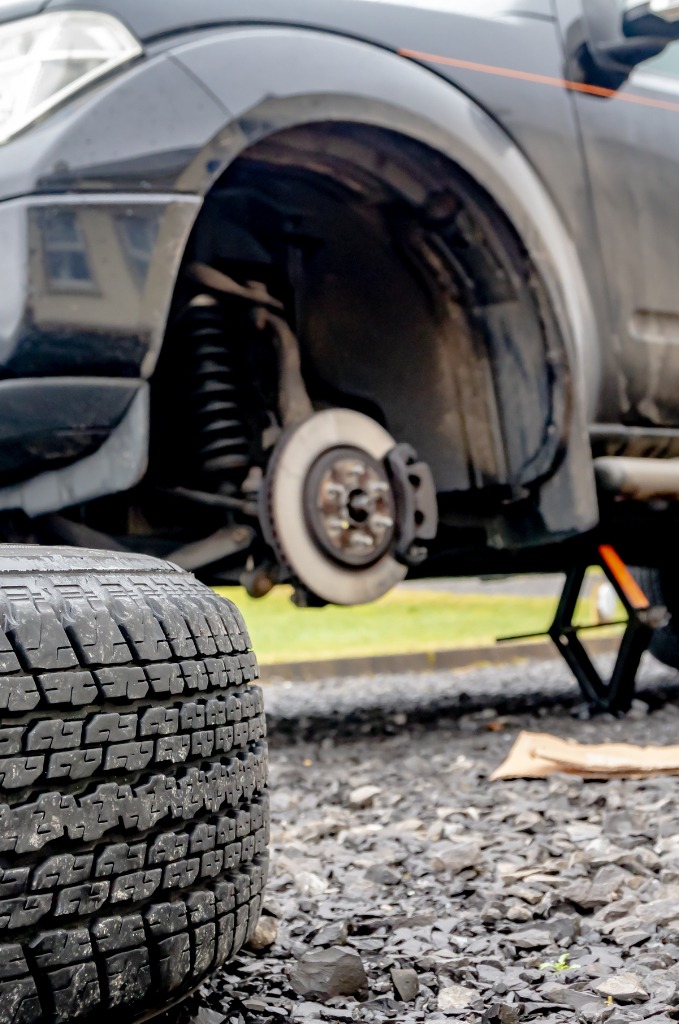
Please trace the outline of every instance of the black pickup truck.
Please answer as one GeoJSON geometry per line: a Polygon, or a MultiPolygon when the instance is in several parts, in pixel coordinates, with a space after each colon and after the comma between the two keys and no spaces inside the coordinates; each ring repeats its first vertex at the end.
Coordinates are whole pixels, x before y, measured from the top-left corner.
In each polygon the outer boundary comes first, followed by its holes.
{"type": "Polygon", "coordinates": [[[585,565],[602,560],[634,617],[626,675],[656,626],[654,651],[679,665],[679,556],[679,42],[679,1],[669,0],[0,0],[0,540],[37,546],[1,549],[0,681],[0,788],[0,1021],[31,1024],[142,1013],[180,997],[241,945],[256,916],[266,866],[263,726],[249,643],[238,614],[190,581],[245,585],[254,596],[291,582],[298,604],[359,604],[379,597],[407,576],[565,571],[570,579],[555,634],[594,704],[607,696],[595,672],[580,660],[569,622],[585,565]]]}

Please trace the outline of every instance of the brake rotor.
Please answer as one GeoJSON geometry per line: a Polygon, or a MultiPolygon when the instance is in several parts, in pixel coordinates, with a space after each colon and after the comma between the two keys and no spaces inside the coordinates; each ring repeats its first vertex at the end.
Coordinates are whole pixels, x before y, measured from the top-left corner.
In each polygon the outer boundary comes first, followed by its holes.
{"type": "Polygon", "coordinates": [[[279,558],[305,587],[328,603],[354,605],[374,601],[404,579],[408,569],[391,554],[398,529],[396,500],[384,459],[397,444],[385,429],[368,417],[352,410],[331,409],[316,414],[283,437],[269,465],[264,492],[264,528],[279,558]]]}

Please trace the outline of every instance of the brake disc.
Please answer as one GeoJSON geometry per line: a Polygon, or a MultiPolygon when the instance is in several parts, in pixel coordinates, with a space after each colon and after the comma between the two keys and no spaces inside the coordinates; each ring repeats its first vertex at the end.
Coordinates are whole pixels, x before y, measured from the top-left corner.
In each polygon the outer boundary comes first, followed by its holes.
{"type": "MultiPolygon", "coordinates": [[[[352,605],[370,602],[386,593],[407,576],[407,565],[398,557],[400,537],[413,533],[413,525],[402,521],[419,503],[403,497],[402,481],[394,478],[388,458],[398,447],[392,436],[371,418],[352,410],[330,409],[316,414],[283,436],[271,460],[263,490],[262,518],[265,535],[281,563],[310,591],[329,603],[352,605]]],[[[431,515],[427,522],[427,536],[433,536],[431,515]]],[[[427,476],[428,470],[420,464],[421,476],[427,476]]],[[[435,495],[429,473],[430,487],[425,489],[435,495]]]]}

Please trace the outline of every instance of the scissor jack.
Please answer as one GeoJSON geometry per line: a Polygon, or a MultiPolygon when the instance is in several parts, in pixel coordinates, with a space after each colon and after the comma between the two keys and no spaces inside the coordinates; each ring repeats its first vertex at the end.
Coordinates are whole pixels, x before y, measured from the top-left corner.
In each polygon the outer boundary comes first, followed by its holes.
{"type": "Polygon", "coordinates": [[[585,712],[590,715],[607,712],[620,716],[630,710],[635,692],[636,676],[642,655],[648,649],[654,630],[668,624],[669,616],[666,607],[652,605],[626,565],[612,546],[603,543],[597,547],[591,557],[584,557],[568,571],[553,622],[547,633],[552,639],[577,680],[585,702],[585,712]],[[598,626],[578,626],[572,623],[588,567],[596,564],[600,566],[618,595],[627,615],[627,621],[609,624],[626,626],[613,670],[608,681],[603,678],[589,656],[578,634],[598,626]]]}

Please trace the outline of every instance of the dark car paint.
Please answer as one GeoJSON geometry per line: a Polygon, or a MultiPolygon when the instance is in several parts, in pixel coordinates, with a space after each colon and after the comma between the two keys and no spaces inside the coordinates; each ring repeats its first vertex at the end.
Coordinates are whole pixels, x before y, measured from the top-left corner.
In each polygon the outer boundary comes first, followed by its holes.
{"type": "MultiPolygon", "coordinates": [[[[679,289],[676,282],[679,265],[679,205],[675,199],[679,170],[679,44],[673,44],[662,57],[638,65],[613,98],[604,99],[577,93],[571,94],[582,136],[584,156],[592,193],[594,221],[607,285],[610,316],[608,346],[622,372],[609,374],[610,384],[617,384],[618,392],[613,398],[616,415],[627,424],[676,425],[679,418],[677,395],[679,380],[679,289]],[[669,60],[673,65],[673,76],[658,72],[669,60]]],[[[588,0],[556,0],[567,44],[575,34],[588,0]]]]}
{"type": "Polygon", "coordinates": [[[28,17],[38,13],[46,6],[47,0],[38,1],[34,0],[3,0],[0,3],[0,24],[24,17],[28,17]]]}
{"type": "MultiPolygon", "coordinates": [[[[158,356],[177,267],[201,198],[239,151],[268,132],[315,118],[364,120],[404,131],[457,160],[490,192],[511,220],[543,274],[567,339],[580,404],[572,426],[571,448],[578,456],[557,485],[553,531],[586,528],[597,518],[594,487],[583,443],[586,421],[678,424],[679,408],[653,395],[655,420],[643,410],[643,394],[630,404],[629,381],[650,370],[652,358],[641,343],[636,348],[614,343],[610,281],[605,281],[590,192],[591,145],[585,162],[579,115],[587,148],[587,109],[602,117],[615,101],[579,96],[561,85],[570,20],[579,19],[577,4],[563,4],[560,23],[549,0],[451,4],[451,11],[371,0],[290,0],[198,0],[189,6],[182,0],[113,0],[83,4],[52,0],[48,9],[87,8],[117,13],[147,45],[148,57],[95,87],[0,149],[0,198],[0,237],[15,237],[17,247],[0,249],[0,271],[13,284],[0,302],[0,364],[5,377],[93,374],[147,378],[158,356]],[[98,209],[102,218],[137,217],[156,222],[147,264],[137,276],[137,291],[127,324],[113,323],[105,302],[92,301],[91,323],[49,322],[43,331],[36,310],[44,298],[30,261],[45,258],[28,241],[49,196],[64,196],[49,203],[76,208],[85,219],[98,209]],[[416,59],[397,55],[399,50],[418,51],[416,59]],[[446,65],[449,58],[465,61],[466,67],[446,65]]],[[[633,307],[648,310],[644,291],[631,297],[633,307]]],[[[630,247],[626,258],[634,287],[634,250],[630,247]]],[[[19,13],[30,13],[41,5],[26,5],[19,13]]]]}

